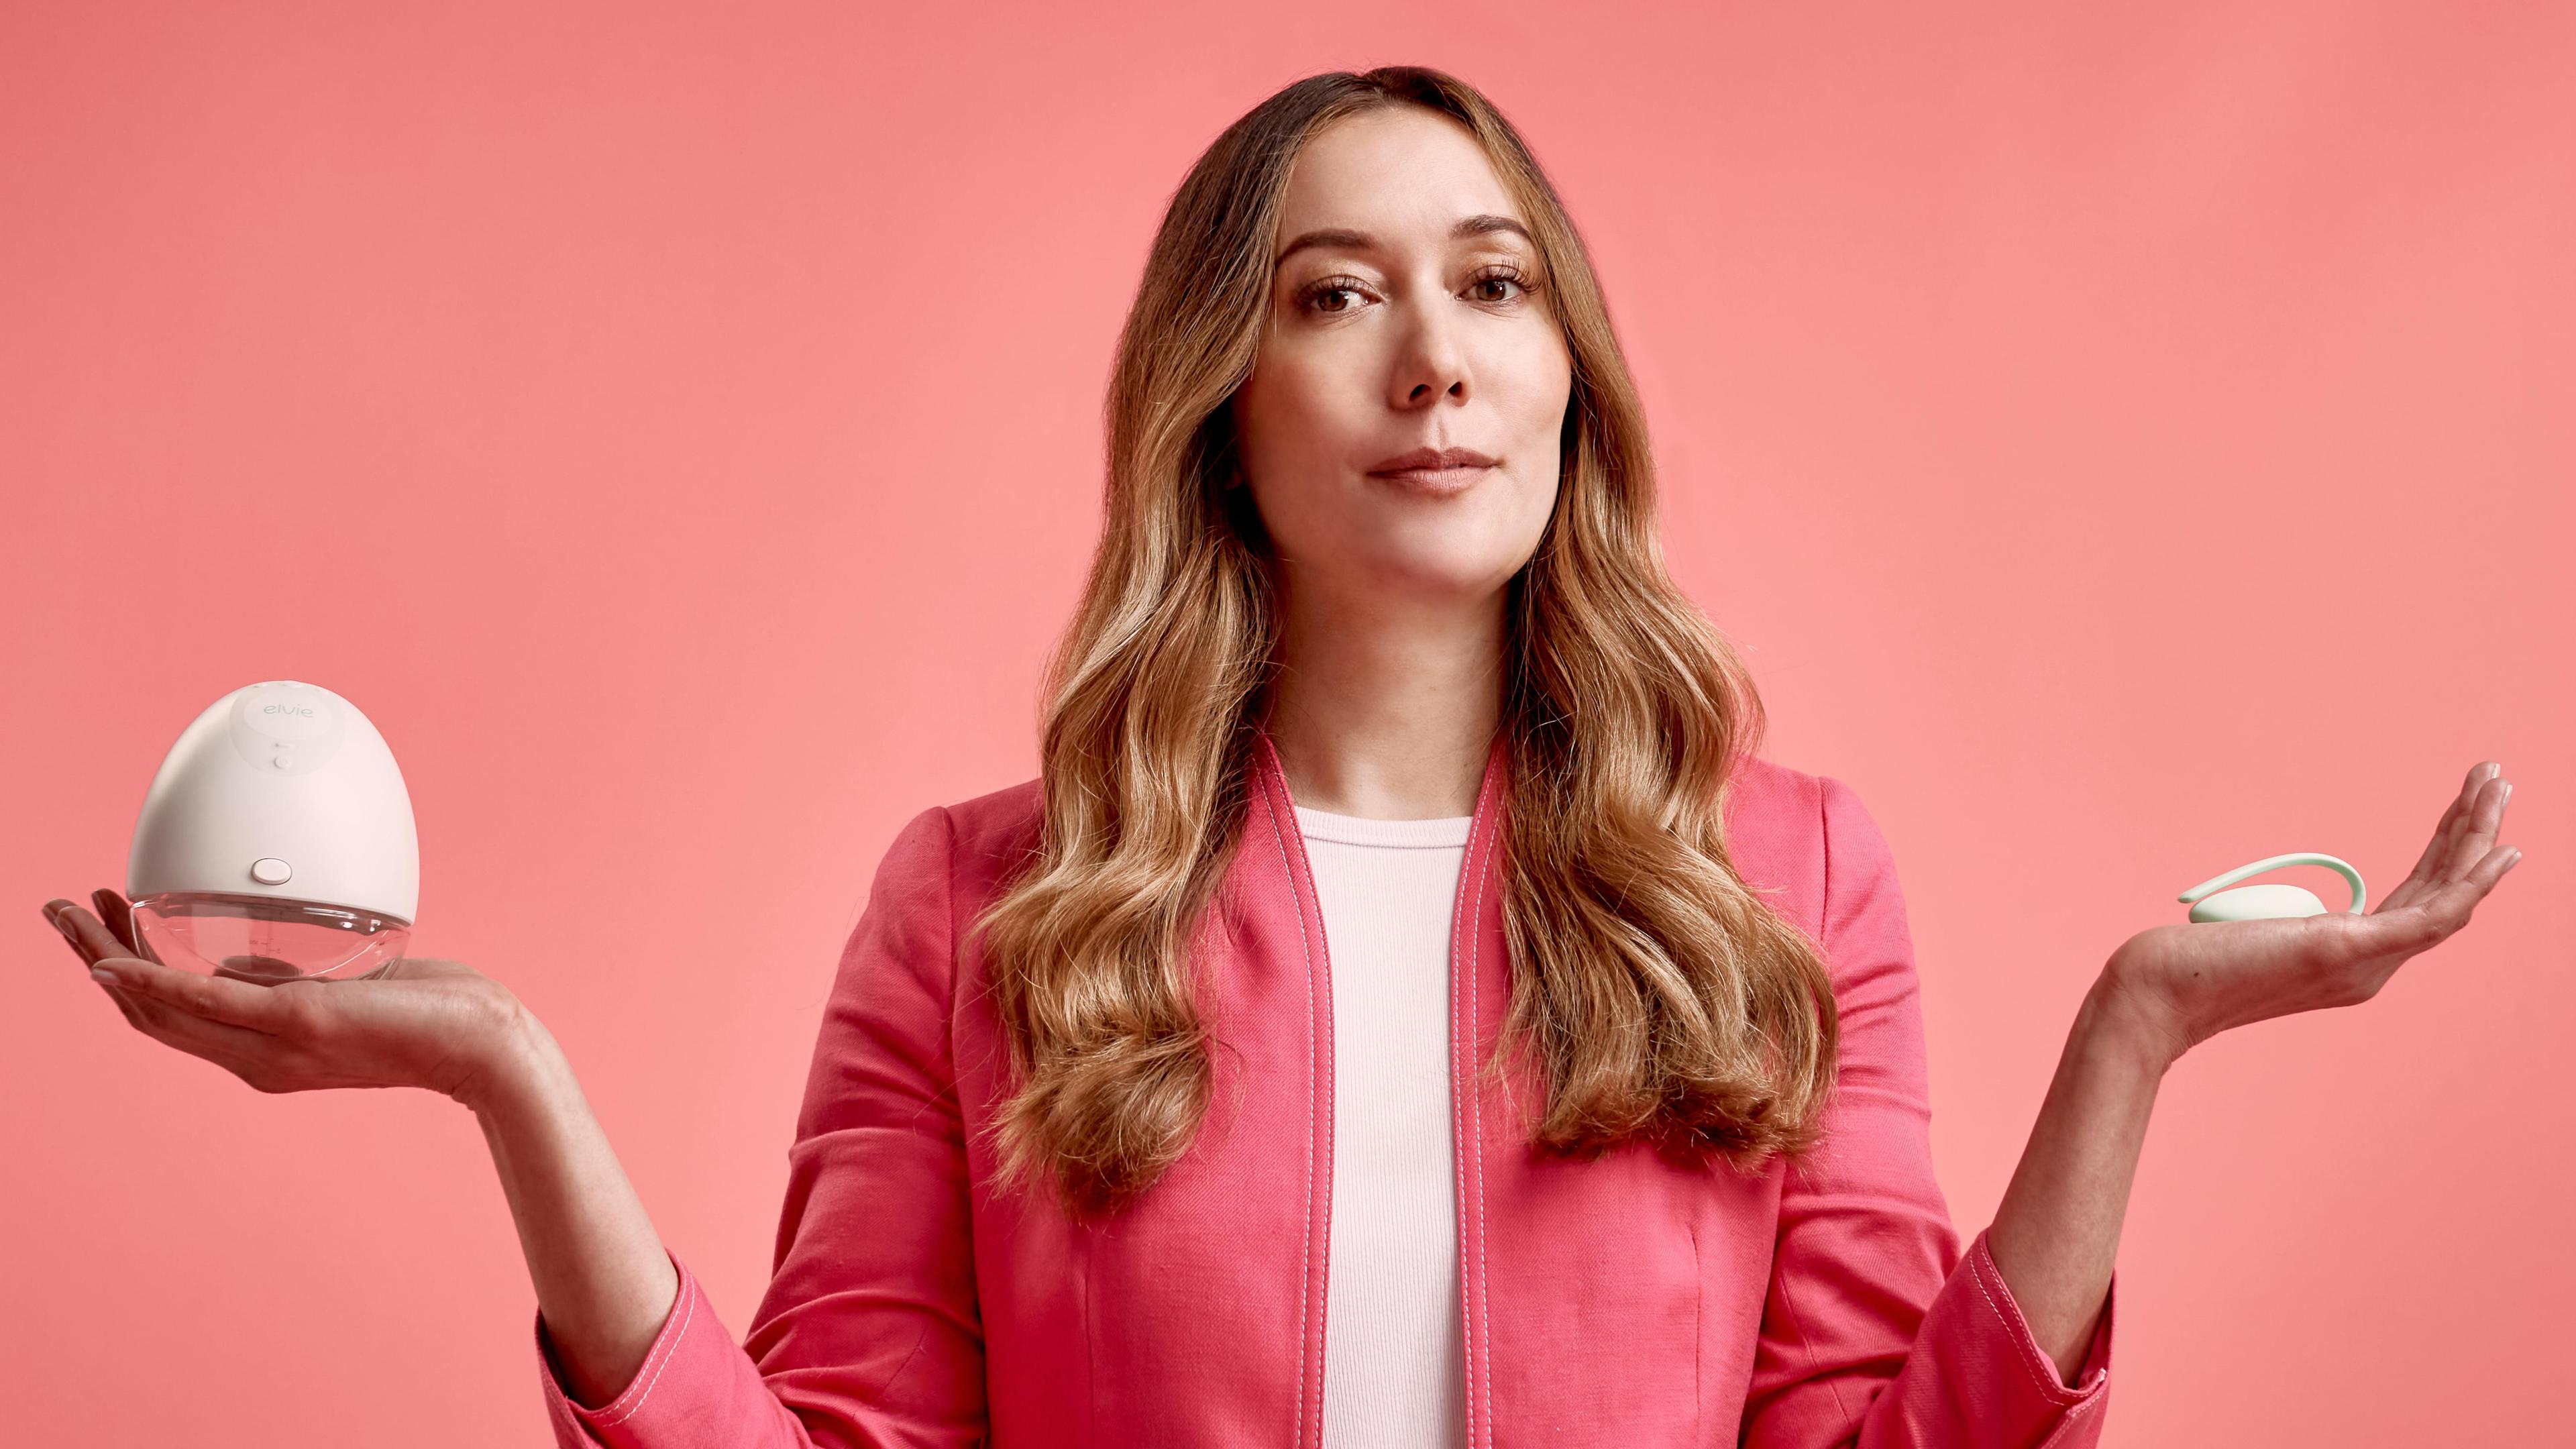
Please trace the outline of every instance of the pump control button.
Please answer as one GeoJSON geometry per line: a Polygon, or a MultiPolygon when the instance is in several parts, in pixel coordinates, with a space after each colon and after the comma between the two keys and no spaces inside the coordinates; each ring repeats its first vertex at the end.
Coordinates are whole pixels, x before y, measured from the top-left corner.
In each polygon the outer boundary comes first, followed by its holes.
{"type": "Polygon", "coordinates": [[[276,885],[286,883],[291,877],[291,868],[287,862],[274,858],[264,858],[251,863],[250,874],[256,882],[267,885],[276,885]]]}

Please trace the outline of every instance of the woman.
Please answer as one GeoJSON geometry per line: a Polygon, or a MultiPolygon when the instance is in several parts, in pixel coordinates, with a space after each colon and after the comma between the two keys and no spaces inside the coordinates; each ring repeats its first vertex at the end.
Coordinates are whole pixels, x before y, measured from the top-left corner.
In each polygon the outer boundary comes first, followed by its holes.
{"type": "Polygon", "coordinates": [[[361,982],[256,986],[137,961],[122,899],[47,906],[137,1028],[275,1091],[346,1085],[425,1085],[472,1106],[484,1126],[536,1283],[541,1377],[560,1442],[638,1447],[953,1444],[2085,1444],[2098,1436],[2107,1390],[2114,1246],[2155,1090],[2171,1061],[2216,1030],[2371,996],[2401,962],[2455,932],[2519,854],[2494,844],[2509,788],[2492,762],[2473,768],[2409,880],[2367,916],[2156,927],[2121,945],[2088,995],[1996,1221],[1962,1253],[1932,1177],[1916,976],[1893,861],[1849,788],[1758,759],[1759,703],[1738,665],[1661,569],[1644,425],[1582,245],[1522,142],[1475,91],[1435,71],[1395,68],[1293,84],[1220,137],[1172,200],[1123,338],[1112,394],[1108,526],[1054,671],[1040,779],[916,816],[890,848],[836,978],[799,1120],[772,1284],[739,1347],[651,1226],[552,1039],[505,990],[457,963],[404,960],[361,982]]]}

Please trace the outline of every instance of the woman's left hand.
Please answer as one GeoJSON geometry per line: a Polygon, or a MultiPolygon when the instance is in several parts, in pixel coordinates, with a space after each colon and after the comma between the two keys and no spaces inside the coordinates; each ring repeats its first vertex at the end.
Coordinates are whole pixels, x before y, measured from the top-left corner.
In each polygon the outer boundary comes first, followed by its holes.
{"type": "Polygon", "coordinates": [[[2105,969],[2103,986],[2156,1029],[2173,1058],[2220,1031],[2267,1018],[2326,1007],[2350,1006],[2370,999],[2405,961],[2453,935],[2468,923],[2476,906],[2522,855],[2518,847],[2495,845],[2510,789],[2496,761],[2473,766],[2409,878],[2365,915],[2339,911],[2299,918],[2169,924],[2142,931],[2120,946],[2105,969]]]}

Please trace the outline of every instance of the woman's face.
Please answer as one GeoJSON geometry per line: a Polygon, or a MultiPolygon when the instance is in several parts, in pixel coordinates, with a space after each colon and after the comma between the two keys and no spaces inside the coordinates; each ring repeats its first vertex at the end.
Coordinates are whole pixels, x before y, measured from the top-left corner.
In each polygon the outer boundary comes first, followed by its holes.
{"type": "Polygon", "coordinates": [[[1498,591],[1535,551],[1558,492],[1559,434],[1570,396],[1571,362],[1522,216],[1469,131],[1446,116],[1402,105],[1340,120],[1312,138],[1294,167],[1280,226],[1271,304],[1254,369],[1232,400],[1243,466],[1256,506],[1294,591],[1435,603],[1480,600],[1498,591]],[[1407,468],[1404,455],[1427,451],[1476,455],[1427,469],[1407,468]]]}

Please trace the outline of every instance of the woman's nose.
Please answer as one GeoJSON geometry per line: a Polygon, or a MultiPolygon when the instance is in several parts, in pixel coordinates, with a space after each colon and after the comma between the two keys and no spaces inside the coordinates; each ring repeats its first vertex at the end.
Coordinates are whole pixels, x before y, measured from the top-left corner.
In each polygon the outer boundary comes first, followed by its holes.
{"type": "Polygon", "coordinates": [[[1436,315],[1417,315],[1409,319],[1395,364],[1390,403],[1399,408],[1421,407],[1443,400],[1465,401],[1469,391],[1469,376],[1463,344],[1454,327],[1436,315]]]}

